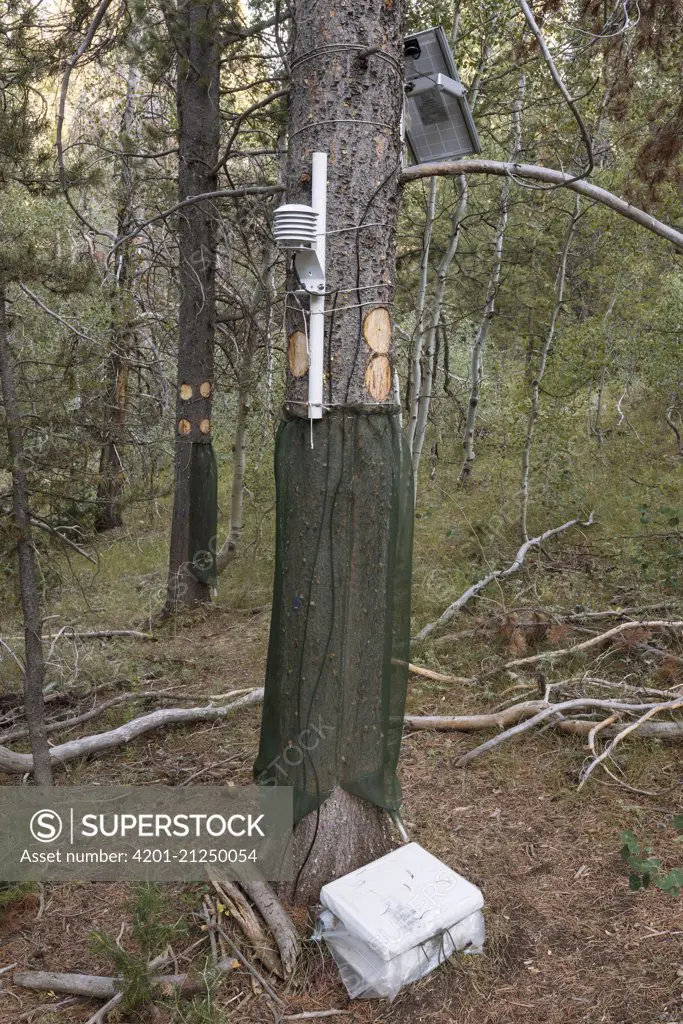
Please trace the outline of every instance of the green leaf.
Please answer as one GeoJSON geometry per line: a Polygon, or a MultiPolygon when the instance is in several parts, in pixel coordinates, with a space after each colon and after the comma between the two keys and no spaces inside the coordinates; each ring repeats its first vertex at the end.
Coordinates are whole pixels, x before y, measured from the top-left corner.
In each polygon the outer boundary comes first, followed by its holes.
{"type": "Polygon", "coordinates": [[[632,872],[629,876],[629,889],[633,891],[639,891],[643,886],[640,875],[632,872]]]}

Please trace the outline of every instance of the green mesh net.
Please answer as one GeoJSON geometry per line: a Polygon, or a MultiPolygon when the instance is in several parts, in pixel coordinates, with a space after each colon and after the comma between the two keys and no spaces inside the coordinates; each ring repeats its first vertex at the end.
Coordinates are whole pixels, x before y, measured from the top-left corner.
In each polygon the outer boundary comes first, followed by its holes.
{"type": "Polygon", "coordinates": [[[366,413],[344,410],[330,413],[312,426],[307,420],[291,418],[280,425],[275,448],[276,502],[276,552],[275,581],[260,746],[254,774],[262,784],[293,786],[295,821],[316,808],[338,786],[378,806],[397,810],[402,799],[396,769],[400,750],[408,672],[413,511],[412,463],[396,412],[366,413]]]}
{"type": "Polygon", "coordinates": [[[208,442],[192,443],[190,471],[189,547],[192,573],[196,579],[211,586],[216,585],[217,504],[218,500],[217,465],[212,443],[208,442]]]}

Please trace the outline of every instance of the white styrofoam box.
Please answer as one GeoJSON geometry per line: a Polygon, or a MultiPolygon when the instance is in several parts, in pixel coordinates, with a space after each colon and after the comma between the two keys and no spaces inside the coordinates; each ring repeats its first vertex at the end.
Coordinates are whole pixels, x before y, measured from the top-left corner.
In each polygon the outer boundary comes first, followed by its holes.
{"type": "Polygon", "coordinates": [[[484,942],[483,897],[480,890],[416,843],[411,843],[323,887],[320,898],[324,909],[319,917],[315,935],[325,940],[335,959],[351,998],[394,997],[403,986],[425,975],[459,949],[480,950],[484,942]]]}

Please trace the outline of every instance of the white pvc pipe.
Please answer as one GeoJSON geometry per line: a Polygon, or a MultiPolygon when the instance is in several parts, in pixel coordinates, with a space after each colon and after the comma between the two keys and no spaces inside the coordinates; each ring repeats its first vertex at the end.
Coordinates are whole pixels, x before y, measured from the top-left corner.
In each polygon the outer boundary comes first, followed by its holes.
{"type": "MultiPolygon", "coordinates": [[[[308,415],[310,419],[321,419],[323,414],[323,368],[324,362],[325,296],[312,294],[310,298],[309,355],[308,403],[308,415]]],[[[327,176],[327,153],[315,151],[312,155],[312,207],[318,213],[317,234],[315,249],[323,274],[325,269],[327,176]]]]}

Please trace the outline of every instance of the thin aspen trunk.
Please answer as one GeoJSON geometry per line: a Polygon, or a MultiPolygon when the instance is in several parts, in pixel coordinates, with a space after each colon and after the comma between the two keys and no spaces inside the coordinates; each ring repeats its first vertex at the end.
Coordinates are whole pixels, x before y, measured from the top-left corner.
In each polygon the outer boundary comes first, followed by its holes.
{"type": "Polygon", "coordinates": [[[43,692],[44,676],[44,664],[42,648],[42,624],[37,579],[35,555],[32,541],[29,502],[29,492],[21,417],[15,382],[13,358],[10,348],[5,285],[0,283],[0,381],[4,401],[13,489],[13,511],[17,532],[17,547],[19,579],[24,624],[25,660],[23,683],[25,713],[33,759],[33,774],[37,785],[52,785],[52,775],[46,729],[43,692]]]}
{"type": "Polygon", "coordinates": [[[246,439],[249,415],[251,407],[252,372],[257,336],[266,336],[267,358],[270,359],[271,317],[271,308],[275,285],[275,265],[276,255],[271,244],[267,244],[263,258],[259,278],[254,289],[247,318],[248,334],[240,349],[237,409],[233,449],[234,454],[230,512],[230,526],[228,536],[216,555],[216,570],[219,575],[236,557],[243,531],[243,503],[247,448],[246,439]],[[261,307],[265,305],[265,311],[260,315],[261,307]]]}
{"type": "MultiPolygon", "coordinates": [[[[418,289],[418,335],[415,342],[412,365],[418,369],[414,379],[419,380],[419,388],[413,391],[411,382],[411,427],[408,437],[412,457],[415,488],[417,494],[419,465],[430,411],[436,367],[436,343],[443,310],[448,272],[457,251],[461,224],[467,208],[468,196],[466,175],[459,175],[460,197],[451,221],[451,231],[446,251],[437,270],[437,282],[432,304],[430,321],[426,331],[424,325],[424,312],[428,265],[429,247],[423,244],[424,281],[421,268],[420,285],[418,289]]],[[[480,61],[468,97],[470,108],[473,113],[478,99],[483,72],[490,59],[490,44],[488,36],[484,42],[480,61]]],[[[430,194],[431,223],[429,227],[429,241],[431,239],[437,193],[436,179],[432,179],[433,190],[430,194]]],[[[459,4],[455,5],[451,45],[455,44],[458,28],[459,4]]]]}
{"type": "Polygon", "coordinates": [[[529,481],[532,441],[540,409],[541,384],[545,374],[549,354],[555,337],[557,324],[564,302],[567,262],[574,233],[580,214],[580,201],[577,195],[574,201],[573,210],[566,236],[555,281],[555,301],[548,329],[540,353],[537,371],[532,382],[532,402],[529,414],[522,455],[521,509],[520,514],[520,530],[522,543],[528,540],[528,529],[527,525],[529,492],[529,481]]]}
{"type": "Polygon", "coordinates": [[[409,406],[408,443],[412,451],[417,430],[420,396],[422,392],[422,367],[425,335],[424,324],[424,315],[428,278],[431,243],[436,210],[437,190],[437,178],[431,178],[425,225],[423,233],[422,250],[416,300],[416,319],[409,375],[409,406]]]}
{"type": "Polygon", "coordinates": [[[217,553],[216,568],[218,575],[235,559],[241,538],[243,527],[243,498],[247,448],[246,439],[248,420],[251,404],[251,387],[252,353],[250,344],[241,356],[240,377],[238,388],[237,410],[233,448],[233,471],[231,491],[230,518],[230,526],[227,538],[217,553]]]}
{"type": "Polygon", "coordinates": [[[598,443],[602,447],[604,436],[601,424],[603,408],[604,393],[611,352],[612,316],[618,293],[618,281],[604,317],[606,333],[606,345],[605,358],[601,367],[597,395],[595,418],[590,428],[590,433],[597,437],[598,443]]]}
{"type": "MultiPolygon", "coordinates": [[[[495,311],[495,301],[500,280],[504,237],[507,226],[509,198],[512,182],[508,176],[501,191],[498,222],[494,238],[494,256],[488,284],[484,312],[473,346],[471,365],[471,387],[464,441],[463,440],[464,457],[457,483],[458,488],[463,487],[469,478],[476,455],[475,450],[475,431],[483,374],[483,353],[487,340],[490,324],[495,311]]],[[[521,150],[522,134],[521,112],[525,88],[525,79],[523,74],[520,79],[518,94],[513,107],[513,134],[509,160],[514,164],[521,150]]]]}
{"type": "Polygon", "coordinates": [[[448,246],[437,270],[437,283],[433,302],[430,322],[424,340],[424,369],[421,375],[421,388],[417,400],[416,428],[411,443],[411,447],[415,488],[417,492],[418,469],[424,443],[431,402],[435,372],[435,355],[437,334],[442,315],[446,289],[448,272],[456,253],[459,241],[461,224],[467,207],[468,192],[465,176],[461,175],[459,180],[460,190],[460,197],[451,222],[451,233],[448,246]]]}

